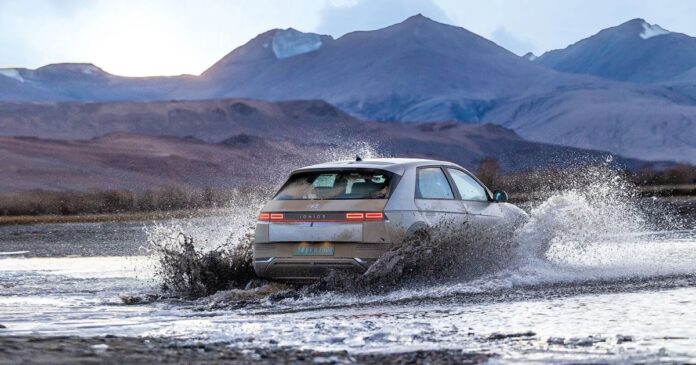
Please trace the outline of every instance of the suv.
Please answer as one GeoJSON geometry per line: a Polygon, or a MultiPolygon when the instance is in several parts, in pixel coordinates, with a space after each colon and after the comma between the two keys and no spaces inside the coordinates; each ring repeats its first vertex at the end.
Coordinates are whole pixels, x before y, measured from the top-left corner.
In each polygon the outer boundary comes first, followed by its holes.
{"type": "Polygon", "coordinates": [[[342,161],[309,166],[294,171],[272,200],[263,207],[258,219],[253,250],[253,265],[257,275],[264,278],[288,281],[307,281],[323,277],[329,270],[344,269],[363,272],[395,243],[416,232],[434,226],[442,220],[467,221],[477,224],[489,225],[498,222],[505,216],[521,216],[526,214],[515,206],[507,203],[507,194],[503,191],[489,191],[478,179],[465,169],[453,163],[441,161],[418,159],[379,159],[363,160],[358,157],[355,161],[342,161]]]}

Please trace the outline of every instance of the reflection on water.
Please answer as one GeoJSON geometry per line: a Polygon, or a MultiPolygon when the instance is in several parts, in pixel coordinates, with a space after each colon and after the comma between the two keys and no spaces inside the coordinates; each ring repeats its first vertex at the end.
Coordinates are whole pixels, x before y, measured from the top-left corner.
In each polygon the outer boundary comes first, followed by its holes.
{"type": "Polygon", "coordinates": [[[143,222],[114,222],[112,223],[67,223],[0,226],[0,251],[4,252],[19,251],[25,251],[25,256],[51,257],[76,255],[81,256],[102,256],[133,255],[142,254],[142,246],[146,239],[143,222]]]}
{"type": "MultiPolygon", "coordinates": [[[[564,254],[544,265],[514,267],[464,282],[432,284],[424,287],[400,289],[386,294],[367,296],[328,293],[274,302],[266,300],[238,309],[205,310],[207,302],[164,300],[144,305],[128,306],[121,303],[119,295],[123,293],[142,293],[155,290],[157,283],[152,281],[152,260],[146,256],[41,257],[7,257],[0,260],[0,322],[8,327],[3,334],[76,335],[149,335],[231,342],[238,346],[290,346],[359,351],[395,351],[419,348],[459,348],[473,351],[486,349],[503,355],[501,360],[515,362],[522,360],[557,361],[676,361],[696,358],[696,238],[695,231],[672,231],[623,235],[582,248],[587,256],[564,254]]],[[[132,232],[133,223],[113,226],[116,231],[132,232]]]]}
{"type": "Polygon", "coordinates": [[[531,210],[529,221],[517,231],[506,248],[514,254],[498,260],[496,269],[475,275],[456,276],[447,280],[422,280],[379,294],[321,291],[280,297],[266,295],[230,304],[235,292],[195,300],[163,299],[140,305],[124,305],[119,297],[123,294],[140,294],[158,291],[155,277],[157,257],[150,257],[146,242],[171,229],[194,237],[198,249],[213,250],[229,240],[236,243],[258,210],[258,199],[248,198],[230,216],[193,219],[156,224],[132,223],[70,224],[0,227],[0,324],[7,326],[0,335],[77,335],[168,336],[191,340],[225,341],[241,347],[289,346],[331,350],[370,351],[395,351],[434,348],[452,348],[470,351],[488,350],[500,355],[500,362],[623,362],[692,361],[696,358],[696,250],[696,234],[692,224],[653,207],[646,208],[632,200],[619,180],[595,178],[591,181],[607,181],[554,194],[531,210]]]}
{"type": "Polygon", "coordinates": [[[227,216],[218,216],[177,220],[169,220],[154,222],[112,222],[90,223],[69,223],[14,225],[0,226],[0,257],[13,255],[3,255],[3,253],[21,254],[26,257],[95,256],[116,256],[147,255],[149,248],[147,244],[147,228],[156,224],[171,225],[175,224],[200,238],[199,242],[214,245],[222,244],[229,234],[230,222],[237,219],[237,215],[231,214],[227,216]]]}

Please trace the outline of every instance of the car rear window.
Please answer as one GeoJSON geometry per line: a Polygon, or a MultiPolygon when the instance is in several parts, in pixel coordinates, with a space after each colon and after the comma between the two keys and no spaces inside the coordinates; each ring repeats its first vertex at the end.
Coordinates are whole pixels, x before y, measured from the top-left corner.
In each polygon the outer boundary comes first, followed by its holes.
{"type": "Polygon", "coordinates": [[[417,199],[455,199],[450,185],[442,169],[438,167],[428,167],[426,168],[419,168],[417,178],[416,194],[415,195],[417,199]]]}
{"type": "Polygon", "coordinates": [[[352,169],[354,170],[305,172],[293,174],[276,195],[273,200],[332,200],[355,199],[388,199],[392,181],[392,174],[386,171],[378,170],[352,169]]]}

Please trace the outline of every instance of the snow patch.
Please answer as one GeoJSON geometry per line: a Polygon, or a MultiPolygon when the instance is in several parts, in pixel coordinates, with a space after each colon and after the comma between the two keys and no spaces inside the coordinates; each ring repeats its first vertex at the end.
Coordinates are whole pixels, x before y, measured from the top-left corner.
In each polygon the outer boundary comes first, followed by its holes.
{"type": "Polygon", "coordinates": [[[98,75],[104,72],[98,67],[92,64],[86,63],[62,63],[60,64],[51,64],[43,67],[39,69],[51,70],[55,72],[62,72],[81,73],[87,75],[98,75]]]}
{"type": "Polygon", "coordinates": [[[323,45],[319,35],[311,33],[303,33],[291,28],[278,31],[273,35],[272,48],[277,59],[282,59],[287,58],[317,50],[323,45]]]}
{"type": "Polygon", "coordinates": [[[0,69],[0,75],[3,76],[16,80],[20,82],[25,82],[24,78],[21,75],[18,70],[14,69],[0,69]]]}
{"type": "Polygon", "coordinates": [[[79,72],[88,75],[93,75],[101,73],[101,69],[100,69],[96,66],[92,64],[81,64],[77,63],[79,64],[67,64],[63,67],[67,70],[73,72],[79,72]]]}
{"type": "Polygon", "coordinates": [[[644,31],[639,34],[642,39],[647,39],[658,36],[670,34],[671,32],[663,28],[656,24],[650,24],[645,21],[642,25],[644,31]]]}
{"type": "Polygon", "coordinates": [[[81,72],[85,74],[92,75],[99,72],[99,69],[95,66],[83,66],[80,70],[81,72]]]}

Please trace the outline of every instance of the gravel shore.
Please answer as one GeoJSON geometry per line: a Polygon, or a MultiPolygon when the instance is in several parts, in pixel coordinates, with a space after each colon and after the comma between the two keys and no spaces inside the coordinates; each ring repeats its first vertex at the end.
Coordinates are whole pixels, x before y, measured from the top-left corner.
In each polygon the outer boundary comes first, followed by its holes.
{"type": "Polygon", "coordinates": [[[271,348],[239,349],[224,343],[210,344],[192,344],[170,339],[156,338],[135,338],[110,336],[85,338],[81,337],[0,337],[0,364],[139,364],[170,363],[193,364],[299,364],[310,363],[333,364],[472,364],[483,363],[494,355],[486,353],[466,353],[456,350],[413,351],[404,353],[370,354],[352,354],[344,351],[330,352],[284,348],[271,348]]]}

